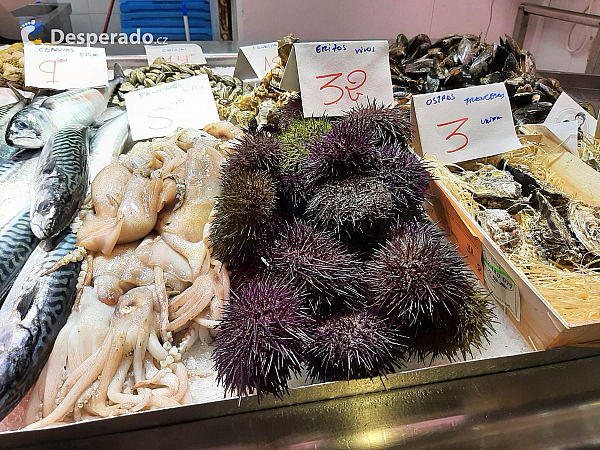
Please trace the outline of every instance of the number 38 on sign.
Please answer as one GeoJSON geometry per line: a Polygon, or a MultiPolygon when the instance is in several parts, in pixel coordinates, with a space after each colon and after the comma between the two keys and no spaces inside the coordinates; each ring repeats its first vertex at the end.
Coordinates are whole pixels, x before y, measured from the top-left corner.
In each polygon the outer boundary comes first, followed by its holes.
{"type": "Polygon", "coordinates": [[[414,142],[415,151],[426,156],[434,156],[442,163],[454,163],[503,153],[521,147],[515,132],[510,105],[504,84],[498,83],[454,90],[450,92],[418,95],[413,97],[411,107],[411,120],[416,130],[414,142]]]}
{"type": "Polygon", "coordinates": [[[324,115],[338,116],[351,109],[358,104],[376,100],[381,103],[391,105],[393,101],[388,52],[388,45],[386,41],[339,41],[335,42],[303,43],[294,45],[286,66],[281,85],[282,89],[299,90],[302,98],[304,117],[324,115]]]}

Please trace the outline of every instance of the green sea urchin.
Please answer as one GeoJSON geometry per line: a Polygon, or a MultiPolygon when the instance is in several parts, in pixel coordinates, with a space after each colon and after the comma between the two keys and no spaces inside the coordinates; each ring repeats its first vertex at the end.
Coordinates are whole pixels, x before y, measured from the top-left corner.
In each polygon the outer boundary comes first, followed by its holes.
{"type": "Polygon", "coordinates": [[[289,125],[291,121],[296,120],[303,120],[303,109],[301,97],[299,94],[295,94],[290,96],[285,104],[279,108],[279,120],[278,125],[283,132],[289,125]]]}
{"type": "Polygon", "coordinates": [[[357,105],[344,116],[344,120],[350,122],[363,122],[367,124],[368,128],[372,130],[377,140],[379,145],[385,145],[392,144],[401,145],[405,148],[412,138],[412,129],[410,121],[410,111],[398,106],[393,107],[382,104],[380,105],[375,101],[357,105]]]}
{"type": "Polygon", "coordinates": [[[217,199],[215,216],[210,226],[210,236],[213,255],[221,261],[229,263],[242,262],[252,250],[252,246],[258,242],[268,225],[277,200],[275,186],[268,174],[264,172],[255,172],[245,169],[222,178],[221,194],[217,199]]]}
{"type": "Polygon", "coordinates": [[[391,192],[396,211],[400,214],[417,211],[421,209],[423,203],[428,195],[428,189],[431,179],[431,175],[427,170],[424,162],[411,151],[399,145],[387,145],[377,149],[377,156],[378,166],[376,172],[379,179],[381,179],[391,192]]]}
{"type": "Polygon", "coordinates": [[[274,136],[269,133],[258,131],[254,133],[246,133],[239,139],[239,143],[234,145],[221,169],[222,173],[226,176],[245,170],[252,171],[264,171],[272,175],[276,174],[279,166],[279,158],[281,151],[279,140],[274,136]]]}
{"type": "Polygon", "coordinates": [[[311,379],[321,381],[336,381],[381,376],[394,371],[394,365],[398,365],[402,361],[406,347],[399,332],[389,327],[386,321],[379,317],[369,310],[361,310],[334,315],[317,322],[313,340],[306,352],[306,357],[308,361],[308,374],[311,379]]]}
{"type": "Polygon", "coordinates": [[[256,392],[260,400],[265,393],[274,393],[277,397],[288,390],[288,381],[293,374],[300,375],[304,348],[312,344],[310,333],[312,320],[303,309],[303,298],[287,283],[271,278],[263,278],[244,283],[226,307],[219,331],[215,340],[215,349],[213,355],[217,372],[217,380],[224,385],[226,391],[242,396],[256,392]]]}
{"type": "Polygon", "coordinates": [[[368,229],[380,221],[393,217],[394,206],[391,194],[385,185],[377,177],[369,177],[357,176],[342,180],[330,182],[321,186],[309,200],[306,211],[307,217],[319,227],[333,231],[337,234],[345,234],[350,236],[357,232],[368,229]]]}
{"type": "Polygon", "coordinates": [[[365,122],[341,122],[336,124],[326,133],[309,147],[310,151],[303,166],[303,170],[308,186],[314,190],[320,185],[335,180],[342,180],[355,175],[365,175],[376,168],[376,159],[375,150],[376,140],[365,122]]]}
{"type": "Polygon", "coordinates": [[[345,307],[359,307],[364,298],[361,287],[362,275],[362,262],[347,250],[344,244],[337,239],[329,232],[315,229],[310,224],[295,220],[286,225],[273,243],[268,262],[268,268],[279,276],[288,278],[290,282],[301,291],[307,293],[307,300],[314,312],[330,312],[345,307]]]}
{"type": "Polygon", "coordinates": [[[487,343],[489,344],[489,334],[494,331],[492,326],[494,315],[491,302],[486,294],[473,286],[472,290],[475,294],[468,297],[465,302],[459,305],[457,313],[454,317],[447,316],[442,324],[423,324],[419,327],[406,331],[410,338],[410,353],[420,360],[430,357],[434,359],[443,356],[453,362],[459,353],[463,359],[472,354],[472,348],[479,350],[487,343]]]}
{"type": "Polygon", "coordinates": [[[436,325],[443,324],[447,315],[456,316],[461,305],[474,300],[479,294],[474,288],[473,281],[474,277],[461,256],[456,252],[456,248],[446,240],[443,232],[431,223],[408,222],[399,224],[393,229],[386,244],[373,253],[371,260],[366,264],[366,278],[373,301],[372,306],[397,326],[406,326],[411,327],[429,324],[436,325]]]}

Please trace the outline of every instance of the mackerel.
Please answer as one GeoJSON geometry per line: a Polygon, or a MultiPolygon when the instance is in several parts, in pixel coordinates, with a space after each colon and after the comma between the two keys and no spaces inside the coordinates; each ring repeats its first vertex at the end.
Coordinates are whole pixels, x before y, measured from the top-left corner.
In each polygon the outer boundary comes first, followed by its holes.
{"type": "Polygon", "coordinates": [[[87,131],[87,126],[74,125],[63,128],[52,135],[42,151],[35,171],[31,191],[31,228],[35,236],[41,239],[45,239],[56,236],[62,232],[71,222],[75,216],[85,196],[89,180],[89,157],[87,131]]]}
{"type": "Polygon", "coordinates": [[[122,153],[128,140],[130,139],[130,130],[127,112],[122,112],[121,114],[111,119],[101,126],[90,142],[90,180],[93,180],[98,173],[122,153]]]}
{"type": "Polygon", "coordinates": [[[19,148],[9,145],[6,141],[6,133],[9,125],[13,117],[26,106],[29,100],[23,96],[20,92],[15,89],[12,90],[18,98],[17,102],[1,106],[0,107],[0,162],[4,160],[9,159],[15,154],[21,150],[19,148]]]}
{"type": "Polygon", "coordinates": [[[13,117],[6,132],[6,141],[11,145],[25,149],[38,149],[44,147],[51,135],[62,128],[73,124],[90,125],[104,111],[113,92],[123,80],[123,70],[118,64],[114,66],[116,78],[110,81],[107,87],[99,88],[91,88],[73,89],[48,97],[40,103],[26,107],[13,117]]]}
{"type": "Polygon", "coordinates": [[[12,285],[14,280],[39,242],[30,230],[29,208],[23,210],[4,226],[0,230],[0,306],[1,306],[12,285]]]}
{"type": "Polygon", "coordinates": [[[75,248],[76,236],[70,232],[63,237],[52,251],[46,252],[40,244],[33,252],[22,269],[0,310],[0,420],[4,418],[20,401],[38,378],[49,356],[58,334],[64,325],[73,305],[81,262],[70,262],[49,273],[45,273],[50,269],[69,252],[75,248]]]}

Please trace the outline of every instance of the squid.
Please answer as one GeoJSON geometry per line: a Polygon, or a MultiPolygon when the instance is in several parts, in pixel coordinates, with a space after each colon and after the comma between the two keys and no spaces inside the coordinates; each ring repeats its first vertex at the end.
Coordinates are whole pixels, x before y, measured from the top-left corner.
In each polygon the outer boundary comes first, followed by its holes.
{"type": "Polygon", "coordinates": [[[101,346],[82,362],[66,378],[58,393],[58,403],[54,406],[50,401],[48,407],[49,413],[43,415],[42,419],[28,425],[28,429],[39,428],[60,422],[72,412],[76,418],[84,412],[89,415],[104,417],[159,407],[176,406],[190,400],[187,370],[181,361],[181,356],[175,347],[170,347],[170,351],[161,345],[158,337],[159,321],[158,314],[155,310],[156,298],[155,286],[141,286],[133,289],[121,296],[110,319],[110,326],[101,346]]]}

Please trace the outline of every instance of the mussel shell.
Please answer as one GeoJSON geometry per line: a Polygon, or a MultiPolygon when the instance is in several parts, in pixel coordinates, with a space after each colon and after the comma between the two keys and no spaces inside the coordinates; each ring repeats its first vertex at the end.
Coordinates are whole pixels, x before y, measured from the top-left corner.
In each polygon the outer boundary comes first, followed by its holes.
{"type": "MultiPolygon", "coordinates": [[[[407,42],[406,47],[407,48],[406,53],[409,55],[415,55],[418,49],[424,49],[425,54],[427,50],[431,45],[431,41],[429,37],[425,34],[418,34],[407,42]]],[[[420,57],[418,55],[415,59],[420,57]]]]}
{"type": "Polygon", "coordinates": [[[520,125],[540,123],[544,121],[553,105],[551,102],[537,102],[533,103],[527,104],[516,109],[513,113],[513,118],[516,125],[520,125]]]}

